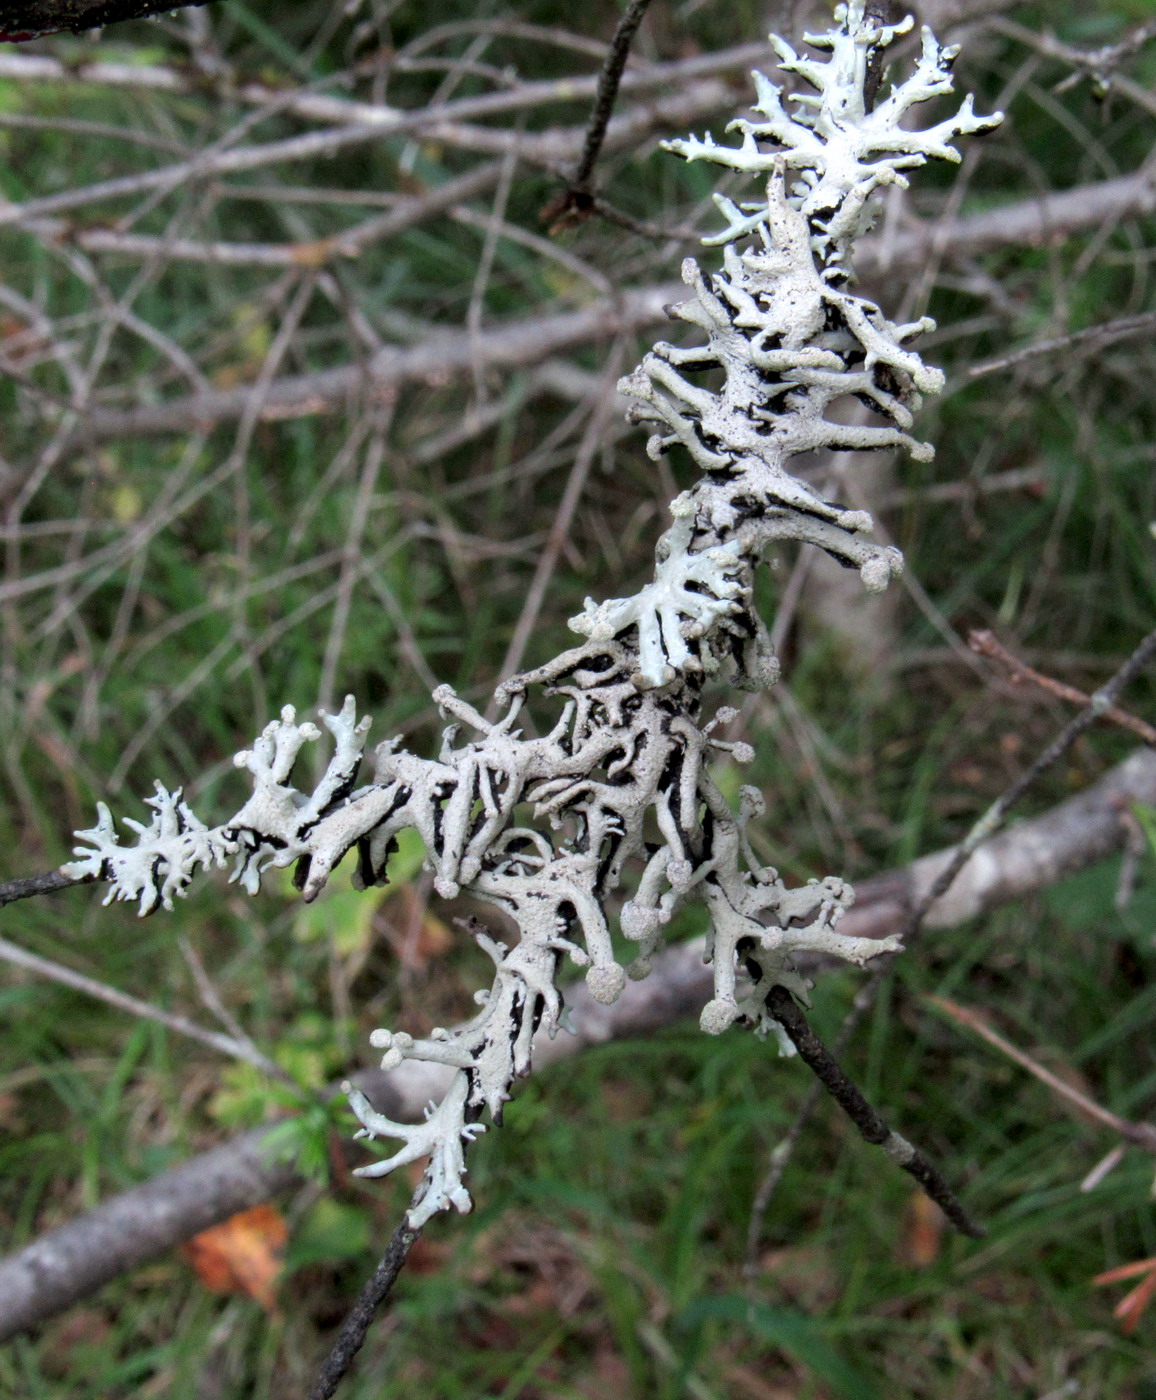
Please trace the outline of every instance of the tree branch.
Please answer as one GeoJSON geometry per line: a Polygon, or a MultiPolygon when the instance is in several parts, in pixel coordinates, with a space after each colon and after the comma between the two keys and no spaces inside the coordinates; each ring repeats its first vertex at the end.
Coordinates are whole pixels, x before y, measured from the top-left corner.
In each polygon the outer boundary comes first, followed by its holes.
{"type": "Polygon", "coordinates": [[[78,32],[122,21],[147,18],[179,8],[200,7],[211,0],[8,0],[0,14],[0,42],[26,41],[61,32],[78,32]]]}
{"type": "Polygon", "coordinates": [[[18,878],[0,883],[0,907],[27,898],[57,891],[77,885],[92,882],[87,879],[78,879],[64,875],[59,869],[39,875],[18,878]]]}
{"type": "MultiPolygon", "coordinates": [[[[550,355],[619,336],[638,333],[666,322],[665,306],[685,293],[682,283],[623,290],[615,299],[595,302],[580,311],[522,318],[473,338],[450,331],[408,348],[387,347],[365,366],[353,365],[272,380],[261,415],[267,421],[330,412],[362,394],[389,396],[397,387],[452,375],[536,364],[550,355]]],[[[904,231],[886,244],[878,237],[863,241],[856,261],[864,282],[898,267],[917,267],[930,253],[960,258],[999,247],[1058,241],[1110,222],[1156,210],[1156,165],[1136,174],[944,223],[904,231]]],[[[95,409],[86,415],[77,435],[85,441],[191,430],[240,419],[250,399],[245,388],[211,391],[158,404],[125,409],[95,409]]]]}

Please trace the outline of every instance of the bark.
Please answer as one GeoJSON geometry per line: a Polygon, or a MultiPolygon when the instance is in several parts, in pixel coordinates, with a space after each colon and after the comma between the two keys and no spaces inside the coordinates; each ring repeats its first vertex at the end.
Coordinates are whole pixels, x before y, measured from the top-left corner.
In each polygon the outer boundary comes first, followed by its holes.
{"type": "MultiPolygon", "coordinates": [[[[244,1134],[106,1202],[0,1261],[0,1342],[50,1318],[119,1275],[150,1260],[207,1227],[299,1184],[289,1166],[268,1161],[260,1148],[265,1129],[244,1134]]],[[[1156,753],[1145,749],[1125,760],[1091,788],[1037,818],[1022,822],[980,848],[946,895],[933,905],[925,924],[928,929],[949,928],[1053,883],[1113,853],[1125,839],[1121,816],[1133,802],[1156,803],[1156,753]]],[[[581,983],[566,993],[578,1034],[538,1043],[534,1061],[539,1068],[614,1039],[640,1035],[697,1014],[711,993],[710,969],[701,962],[701,939],[670,948],[656,959],[649,979],[629,984],[613,1007],[595,1004],[581,983]]],[[[923,857],[910,866],[861,882],[857,904],[844,919],[840,931],[857,936],[882,937],[898,928],[953,856],[951,849],[923,857]]],[[[438,1067],[410,1060],[390,1075],[366,1070],[354,1080],[382,1111],[399,1120],[417,1120],[429,1099],[443,1095],[446,1085],[438,1067]]]]}
{"type": "Polygon", "coordinates": [[[101,27],[119,21],[146,18],[180,8],[205,5],[211,0],[9,0],[0,9],[0,41],[25,41],[60,32],[76,32],[101,27]]]}

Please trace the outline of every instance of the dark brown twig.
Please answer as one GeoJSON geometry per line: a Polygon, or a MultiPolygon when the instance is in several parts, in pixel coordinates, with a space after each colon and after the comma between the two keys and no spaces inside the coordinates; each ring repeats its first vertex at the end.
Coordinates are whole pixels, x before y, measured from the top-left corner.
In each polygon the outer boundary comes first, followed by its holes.
{"type": "MultiPolygon", "coordinates": [[[[974,630],[969,633],[968,644],[973,651],[1006,667],[1013,685],[1026,681],[1062,700],[1084,706],[1091,704],[1091,697],[1083,691],[1029,667],[1000,643],[993,633],[987,630],[974,630]]],[[[1112,722],[1132,732],[1146,744],[1156,746],[1156,728],[1117,706],[1111,706],[1102,714],[1102,719],[1112,722]]]]}
{"type": "MultiPolygon", "coordinates": [[[[1122,691],[1156,653],[1156,630],[1148,635],[1111,679],[1087,701],[1085,708],[1074,718],[1022,776],[982,816],[922,897],[911,909],[900,933],[905,945],[918,936],[933,905],[945,894],[978,847],[995,833],[1007,815],[1040,776],[1058,761],[1095,720],[1108,712],[1122,691]]],[[[747,1271],[752,1272],[765,1213],[798,1141],[818,1102],[818,1095],[808,1093],[784,1137],[772,1153],[770,1164],[756,1195],[748,1228],[747,1271]]],[[[897,955],[891,954],[875,959],[875,971],[858,992],[835,1041],[835,1053],[841,1053],[864,1016],[873,1005],[897,955]]]]}
{"type": "Polygon", "coordinates": [[[378,1309],[388,1296],[422,1230],[409,1224],[408,1212],[394,1232],[387,1250],[342,1326],[336,1342],[321,1368],[309,1394],[309,1400],[330,1400],[351,1366],[366,1337],[378,1309]]]}
{"type": "Polygon", "coordinates": [[[814,1032],[803,1013],[785,987],[775,986],[767,996],[767,1006],[772,1015],[783,1027],[800,1056],[851,1119],[864,1139],[883,1148],[887,1155],[914,1178],[960,1232],[974,1239],[984,1238],[986,1232],[968,1214],[938,1170],[926,1155],[889,1127],[842,1069],[833,1055],[814,1032]]]}
{"type": "Polygon", "coordinates": [[[586,130],[581,156],[565,190],[544,209],[541,216],[553,233],[580,223],[594,212],[592,178],[614,108],[622,75],[633,39],[650,4],[650,0],[631,0],[613,36],[600,73],[592,111],[586,130]]]}
{"type": "Polygon", "coordinates": [[[20,878],[0,883],[0,907],[29,897],[58,891],[76,885],[90,882],[88,878],[80,880],[64,875],[61,871],[55,870],[44,874],[20,878]]]}

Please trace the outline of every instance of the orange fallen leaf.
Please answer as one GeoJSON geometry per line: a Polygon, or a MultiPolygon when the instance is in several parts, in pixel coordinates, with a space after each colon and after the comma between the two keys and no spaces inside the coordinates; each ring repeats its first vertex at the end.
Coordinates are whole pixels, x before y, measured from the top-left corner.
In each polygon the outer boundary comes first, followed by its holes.
{"type": "Polygon", "coordinates": [[[906,1263],[915,1268],[927,1268],[935,1262],[940,1252],[945,1218],[939,1206],[920,1190],[909,1199],[901,1250],[902,1257],[906,1263]]]}
{"type": "Polygon", "coordinates": [[[1134,1288],[1116,1305],[1113,1315],[1121,1321],[1124,1334],[1129,1335],[1134,1331],[1156,1292],[1156,1257],[1130,1263],[1104,1272],[1094,1277],[1092,1283],[1097,1286],[1143,1275],[1140,1283],[1134,1288]]]}
{"type": "Polygon", "coordinates": [[[288,1234],[286,1222],[275,1206],[263,1204],[240,1213],[192,1238],[180,1248],[204,1286],[218,1293],[243,1293],[259,1302],[269,1313],[275,1311],[275,1287],[282,1268],[282,1257],[288,1234]]]}

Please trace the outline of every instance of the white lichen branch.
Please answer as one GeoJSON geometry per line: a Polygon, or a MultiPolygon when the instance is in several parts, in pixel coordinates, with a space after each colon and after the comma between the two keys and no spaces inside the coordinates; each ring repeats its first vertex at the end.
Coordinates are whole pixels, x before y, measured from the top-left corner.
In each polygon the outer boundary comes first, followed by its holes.
{"type": "Polygon", "coordinates": [[[384,884],[399,832],[416,829],[439,896],[467,893],[492,909],[513,936],[507,944],[474,920],[470,929],[495,969],[471,1023],[421,1039],[381,1030],[372,1037],[388,1068],[410,1059],[453,1067],[452,1088],[419,1125],[396,1124],[354,1090],[349,1100],[366,1133],[402,1142],[395,1154],[361,1170],[372,1177],[428,1156],[425,1187],[409,1218],[416,1226],[441,1209],[468,1209],[465,1150],[487,1113],[497,1122],[517,1080],[530,1072],[534,1032],[568,1028],[558,976],[565,962],[582,967],[594,998],[613,1003],[629,976],[644,977],[674,913],[692,900],[706,907],[714,990],[700,1023],[712,1035],[739,1021],[777,1035],[765,998],[779,985],[805,1000],[809,988],[792,966],[795,953],[818,950],[860,965],[897,944],[844,936],[837,926],[854,895],[834,876],[792,889],[754,855],[747,828],[762,815],[762,798],[746,786],[734,812],[710,775],[721,754],[746,763],[751,749],[716,736],[737,714],[729,706],[705,716],[702,687],[711,675],[748,689],[773,684],[779,670],[751,598],[756,566],[776,541],[811,542],[859,572],[867,589],[881,589],[903,567],[899,551],[873,543],[868,513],[825,501],[788,469],[792,457],[820,449],[905,448],[926,461],[932,449],[910,434],[922,394],[939,390],[943,379],[910,345],[932,322],[897,325],[849,288],[852,243],[872,219],[872,196],[930,158],[957,159],[953,138],[993,126],[966,102],[953,116],[920,132],[901,124],[914,106],[950,91],[953,54],[926,32],[916,70],[869,113],[863,90],[870,59],[910,25],[876,26],[857,2],[838,9],[836,29],[807,41],[828,58],[804,58],[776,39],[783,66],[811,84],[788,113],[779,88],[756,74],[758,121],[738,120],[739,148],[693,139],[669,144],[677,153],[761,177],[766,197],[740,206],[723,198],[722,267],[707,275],[689,258],[682,274],[693,295],[671,313],[706,337],[695,346],[658,343],[620,387],[636,401],[632,417],[651,426],[650,456],[682,448],[702,476],[672,504],[673,523],[657,545],[654,579],[631,597],[588,603],[571,625],[586,642],[499,687],[494,721],[443,685],[433,695],[447,721],[437,758],[422,758],[390,739],[375,748],[370,779],[358,786],[368,721],[357,719],[352,697],[337,715],[321,714],[334,751],[320,782],[307,792],[293,786],[294,764],[321,732],[288,707],[236,761],[252,780],[253,794],[231,819],[211,829],[175,794],[158,785],[149,824],[125,820],[138,839],[123,846],[105,805],[65,873],[108,881],[108,899],[136,899],[141,915],[172,904],[198,872],[233,863],[231,878],[255,894],[267,869],[292,865],[306,901],[315,897],[345,854],[357,851],[356,884],[384,884]],[[526,738],[518,720],[534,695],[557,705],[551,725],[526,738]],[[849,396],[871,407],[878,422],[846,425],[833,409],[849,396]],[[615,954],[610,911],[625,889],[617,927],[636,953],[626,969],[615,954]]]}

